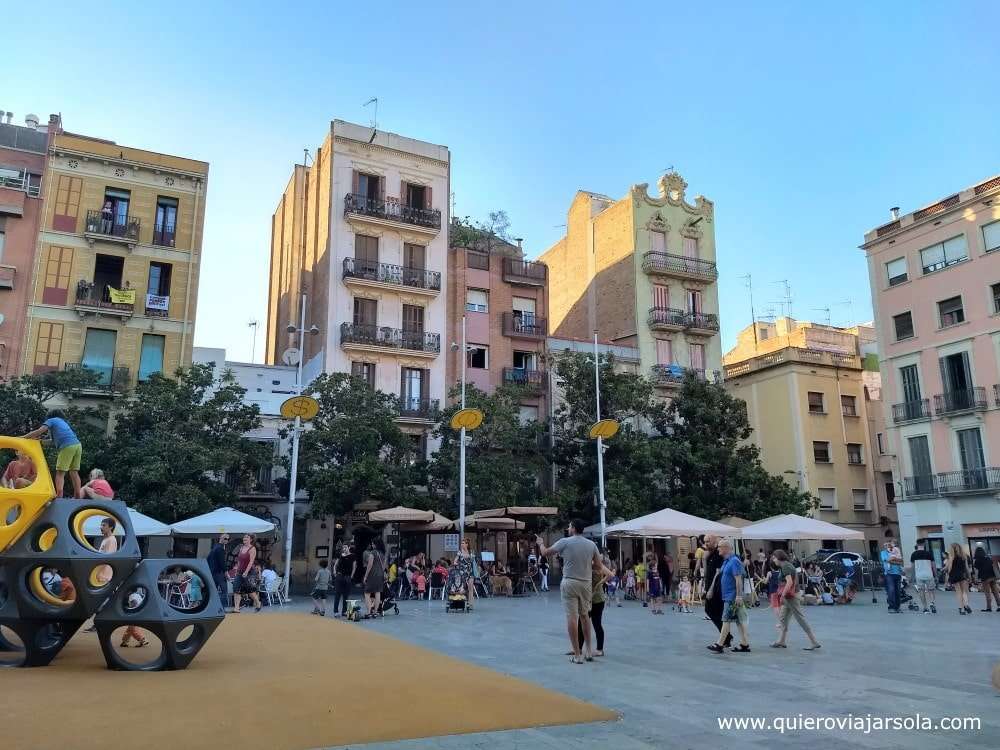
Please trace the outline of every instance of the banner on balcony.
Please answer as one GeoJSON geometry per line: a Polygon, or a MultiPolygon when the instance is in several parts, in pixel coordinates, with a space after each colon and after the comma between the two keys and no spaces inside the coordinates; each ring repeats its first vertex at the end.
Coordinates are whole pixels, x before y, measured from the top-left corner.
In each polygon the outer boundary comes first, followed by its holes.
{"type": "Polygon", "coordinates": [[[136,296],[135,290],[121,290],[108,286],[108,290],[110,302],[114,304],[135,304],[136,296]]]}
{"type": "Polygon", "coordinates": [[[149,294],[146,295],[146,310],[167,311],[169,307],[169,296],[164,296],[149,294]]]}

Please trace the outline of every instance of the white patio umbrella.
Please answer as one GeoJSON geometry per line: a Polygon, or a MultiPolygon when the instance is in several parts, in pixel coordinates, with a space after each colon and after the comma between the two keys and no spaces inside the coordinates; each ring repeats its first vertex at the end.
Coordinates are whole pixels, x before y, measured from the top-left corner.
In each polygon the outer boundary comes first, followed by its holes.
{"type": "Polygon", "coordinates": [[[645,537],[684,537],[708,534],[735,537],[741,535],[738,528],[685,513],[669,508],[664,509],[644,516],[607,527],[606,535],[645,537]]]}
{"type": "Polygon", "coordinates": [[[863,540],[866,535],[861,531],[835,525],[818,519],[791,514],[785,514],[764,519],[741,528],[742,539],[770,540],[863,540]]]}
{"type": "MultiPolygon", "coordinates": [[[[170,527],[132,508],[127,508],[136,537],[168,536],[172,533],[170,527]]],[[[84,536],[93,537],[101,536],[100,528],[102,517],[94,516],[85,521],[83,528],[84,536]]],[[[124,530],[119,524],[115,531],[115,535],[124,535],[124,530]]]]}
{"type": "Polygon", "coordinates": [[[190,536],[212,536],[226,532],[232,534],[259,534],[271,532],[275,528],[274,524],[229,507],[217,509],[208,513],[175,523],[170,527],[174,534],[190,536]]]}

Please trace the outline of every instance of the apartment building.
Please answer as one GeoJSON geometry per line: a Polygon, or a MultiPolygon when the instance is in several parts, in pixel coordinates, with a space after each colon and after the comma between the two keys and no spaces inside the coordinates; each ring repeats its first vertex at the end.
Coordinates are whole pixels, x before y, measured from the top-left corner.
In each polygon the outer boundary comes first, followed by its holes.
{"type": "Polygon", "coordinates": [[[50,133],[58,132],[58,115],[51,115],[48,125],[42,125],[36,115],[26,115],[24,126],[12,123],[13,113],[0,113],[0,379],[19,374],[20,362],[38,233],[42,214],[42,182],[50,133]]]}
{"type": "Polygon", "coordinates": [[[902,216],[892,208],[891,221],[866,233],[861,247],[866,253],[878,333],[884,401],[892,406],[886,431],[898,489],[900,530],[904,549],[910,549],[917,539],[927,539],[938,555],[948,543],[985,544],[993,555],[1000,555],[1000,397],[1000,175],[984,181],[902,216]]]}
{"type": "Polygon", "coordinates": [[[700,195],[690,204],[685,195],[687,184],[677,172],[668,172],[658,180],[658,196],[649,196],[647,184],[633,185],[626,196],[618,200],[581,190],[575,196],[568,212],[566,234],[539,258],[549,267],[550,331],[553,336],[588,340],[596,330],[601,339],[640,350],[642,372],[653,379],[659,393],[667,399],[679,386],[686,371],[714,379],[721,370],[716,257],[713,203],[700,195]]]}
{"type": "MultiPolygon", "coordinates": [[[[447,296],[448,342],[461,343],[463,316],[466,324],[466,382],[490,394],[501,383],[522,386],[521,417],[525,420],[547,420],[548,374],[545,359],[545,344],[547,332],[547,268],[542,264],[525,260],[522,248],[499,239],[483,237],[471,247],[452,247],[448,255],[447,296]]],[[[449,347],[447,351],[447,382],[449,389],[461,381],[461,347],[449,347]]]]}
{"type": "MultiPolygon", "coordinates": [[[[736,346],[724,356],[725,388],[734,396],[745,401],[753,433],[751,439],[759,448],[763,465],[771,473],[819,499],[816,518],[865,532],[865,541],[844,543],[855,551],[876,556],[881,542],[896,533],[891,478],[888,464],[879,446],[879,436],[871,431],[880,424],[881,403],[865,381],[873,382],[864,372],[863,346],[871,337],[871,327],[839,328],[783,317],[771,323],[760,321],[740,331],[736,346]]],[[[817,540],[811,547],[840,547],[833,540],[817,540]]]]}
{"type": "Polygon", "coordinates": [[[191,363],[208,168],[205,162],[123,146],[107,140],[59,131],[52,137],[43,187],[43,217],[37,245],[22,372],[37,373],[61,369],[87,369],[99,375],[93,397],[124,392],[157,372],[169,373],[191,363]]]}

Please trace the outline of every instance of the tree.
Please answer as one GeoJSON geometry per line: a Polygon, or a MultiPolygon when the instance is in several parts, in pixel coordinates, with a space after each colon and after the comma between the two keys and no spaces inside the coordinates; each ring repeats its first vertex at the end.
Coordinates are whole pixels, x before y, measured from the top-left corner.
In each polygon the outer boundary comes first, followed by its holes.
{"type": "Polygon", "coordinates": [[[417,491],[416,487],[421,480],[421,461],[413,461],[413,444],[397,425],[398,403],[395,397],[372,389],[364,380],[345,374],[322,374],[305,391],[320,402],[320,411],[300,440],[300,470],[303,485],[309,492],[314,516],[343,515],[362,500],[374,500],[380,503],[418,505],[428,502],[417,491]]]}
{"type": "Polygon", "coordinates": [[[123,403],[110,441],[98,459],[119,496],[131,506],[168,523],[235,502],[237,495],[225,482],[225,475],[247,476],[273,459],[268,448],[245,437],[246,433],[261,426],[259,406],[243,403],[245,391],[228,371],[215,381],[211,364],[197,364],[177,370],[174,379],[156,375],[138,385],[132,397],[123,403]]]}
{"type": "MultiPolygon", "coordinates": [[[[617,517],[630,518],[654,510],[660,469],[657,460],[656,441],[647,434],[651,425],[665,421],[664,406],[656,400],[651,382],[636,373],[616,371],[614,355],[606,354],[599,358],[601,389],[601,418],[618,420],[621,429],[614,437],[604,442],[604,463],[606,515],[609,520],[617,517]]],[[[596,420],[596,395],[593,355],[566,352],[555,357],[555,368],[564,396],[554,416],[555,445],[553,459],[558,467],[560,489],[557,495],[564,515],[593,519],[597,515],[595,501],[598,492],[596,442],[589,437],[589,430],[596,420]]]]}
{"type": "MultiPolygon", "coordinates": [[[[540,493],[538,486],[547,465],[543,442],[545,425],[537,421],[522,423],[519,404],[525,394],[522,386],[504,384],[490,394],[467,384],[466,399],[468,408],[477,408],[484,412],[484,423],[475,430],[467,431],[466,464],[467,509],[470,513],[476,510],[513,505],[537,505],[540,493]]],[[[442,412],[433,433],[442,443],[432,458],[429,469],[431,484],[436,493],[448,499],[445,507],[440,509],[447,515],[455,515],[458,504],[460,433],[450,427],[451,417],[462,407],[456,402],[442,412]]],[[[460,397],[460,386],[455,386],[449,395],[455,401],[460,397]]]]}
{"type": "Polygon", "coordinates": [[[510,220],[505,210],[497,210],[489,213],[487,221],[474,221],[468,217],[456,217],[449,228],[449,246],[479,249],[486,252],[490,252],[494,245],[509,244],[509,234],[510,220]]]}
{"type": "Polygon", "coordinates": [[[755,520],[783,513],[803,514],[816,505],[813,497],[790,486],[779,477],[770,475],[761,464],[759,450],[755,444],[748,442],[752,434],[744,402],[731,396],[723,387],[688,375],[679,392],[666,409],[665,420],[657,425],[669,438],[658,443],[662,450],[662,464],[666,473],[666,494],[671,508],[712,519],[733,515],[755,520]]]}

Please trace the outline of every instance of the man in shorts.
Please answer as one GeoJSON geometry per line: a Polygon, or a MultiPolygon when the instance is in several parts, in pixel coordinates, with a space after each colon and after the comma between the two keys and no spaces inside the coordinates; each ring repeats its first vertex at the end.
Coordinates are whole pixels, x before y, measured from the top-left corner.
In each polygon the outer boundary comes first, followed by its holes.
{"type": "Polygon", "coordinates": [[[63,413],[59,410],[53,410],[48,413],[48,417],[41,426],[21,437],[25,439],[39,439],[47,433],[50,435],[57,450],[56,470],[54,482],[57,500],[63,497],[65,476],[68,472],[72,484],[74,498],[82,498],[81,480],[79,474],[82,456],[82,447],[80,441],[66,421],[63,413]]]}
{"type": "Polygon", "coordinates": [[[567,536],[559,540],[551,547],[546,547],[541,536],[536,536],[539,557],[546,557],[551,554],[559,554],[563,557],[562,578],[560,592],[566,616],[567,631],[573,650],[571,661],[576,664],[593,661],[592,640],[592,631],[589,613],[592,607],[593,571],[603,569],[599,550],[593,542],[582,535],[586,524],[581,519],[573,519],[567,527],[567,536]],[[586,649],[582,655],[578,632],[579,627],[583,630],[586,649]]]}
{"type": "Polygon", "coordinates": [[[719,541],[718,550],[725,560],[720,571],[718,583],[721,587],[722,598],[724,605],[721,628],[718,641],[706,647],[716,653],[723,653],[734,621],[739,629],[741,644],[737,647],[731,648],[733,652],[750,652],[747,629],[747,611],[741,595],[745,571],[739,557],[734,554],[732,543],[726,539],[719,541]]]}
{"type": "Polygon", "coordinates": [[[936,573],[933,555],[926,547],[926,543],[923,539],[917,542],[915,551],[911,555],[911,561],[913,565],[915,586],[919,595],[924,613],[937,613],[935,603],[935,587],[936,573]]]}

